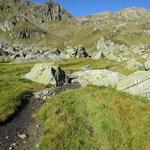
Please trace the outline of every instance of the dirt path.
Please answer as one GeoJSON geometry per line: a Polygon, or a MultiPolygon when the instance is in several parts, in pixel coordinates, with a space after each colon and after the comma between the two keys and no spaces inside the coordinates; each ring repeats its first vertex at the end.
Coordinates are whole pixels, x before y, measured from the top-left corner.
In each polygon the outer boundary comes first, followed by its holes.
{"type": "Polygon", "coordinates": [[[38,93],[35,94],[38,95],[42,96],[44,98],[38,98],[37,96],[25,95],[25,97],[28,101],[28,102],[17,114],[12,120],[4,125],[0,126],[0,150],[33,150],[33,149],[36,144],[38,139],[41,134],[42,130],[42,128],[39,122],[38,122],[32,118],[33,113],[45,102],[47,97],[50,97],[60,93],[61,92],[67,89],[73,89],[78,88],[81,86],[77,83],[73,83],[73,84],[66,85],[59,87],[55,87],[41,91],[38,93]]]}

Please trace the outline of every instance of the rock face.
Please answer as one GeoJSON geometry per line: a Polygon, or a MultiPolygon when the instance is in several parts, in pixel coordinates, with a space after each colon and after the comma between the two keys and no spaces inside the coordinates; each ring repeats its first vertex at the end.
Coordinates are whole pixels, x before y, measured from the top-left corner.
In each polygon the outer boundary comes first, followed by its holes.
{"type": "Polygon", "coordinates": [[[25,78],[36,82],[39,83],[46,84],[50,84],[54,85],[56,84],[58,86],[63,85],[66,81],[66,77],[65,72],[59,67],[61,66],[59,66],[54,63],[43,63],[41,64],[37,64],[32,68],[30,72],[25,75],[25,78]]]}
{"type": "Polygon", "coordinates": [[[0,0],[0,31],[6,32],[10,31],[8,37],[11,38],[25,39],[33,38],[37,38],[37,39],[45,37],[47,32],[46,31],[48,27],[48,24],[53,21],[54,22],[67,21],[73,19],[73,16],[70,14],[60,5],[51,0],[49,2],[40,4],[36,4],[29,0],[0,0]]]}
{"type": "MultiPolygon", "coordinates": [[[[55,21],[59,21],[73,17],[62,7],[62,6],[52,1],[50,1],[44,4],[33,4],[32,2],[28,1],[20,0],[16,2],[11,0],[6,0],[4,1],[0,1],[0,11],[5,12],[5,11],[9,13],[10,13],[9,10],[12,10],[12,12],[18,12],[18,17],[19,15],[24,17],[25,16],[34,16],[31,18],[34,18],[37,22],[38,20],[38,18],[42,18],[43,22],[55,21]],[[21,5],[21,9],[20,7],[21,5]]],[[[12,14],[11,14],[9,15],[14,15],[12,14]]]]}
{"type": "Polygon", "coordinates": [[[119,62],[126,61],[127,59],[127,57],[129,54],[130,53],[128,47],[124,45],[115,44],[109,40],[104,39],[106,38],[102,38],[97,42],[97,46],[98,54],[97,52],[93,58],[95,59],[99,59],[106,58],[112,60],[118,61],[119,62]]]}
{"type": "Polygon", "coordinates": [[[122,80],[118,82],[116,86],[117,90],[119,90],[130,93],[130,94],[144,96],[150,98],[150,72],[142,71],[139,71],[135,72],[136,73],[130,75],[122,80]]]}
{"type": "Polygon", "coordinates": [[[139,62],[135,59],[132,59],[128,61],[127,64],[127,68],[131,70],[145,70],[145,69],[144,65],[139,62]]]}
{"type": "Polygon", "coordinates": [[[77,72],[73,73],[71,76],[75,78],[72,82],[78,82],[83,86],[87,86],[85,85],[90,84],[100,86],[107,86],[105,87],[111,86],[115,86],[115,85],[118,81],[123,79],[125,76],[119,73],[110,71],[108,70],[98,70],[100,69],[96,70],[91,70],[92,69],[88,70],[84,70],[77,72]]]}
{"type": "MultiPolygon", "coordinates": [[[[101,59],[106,58],[110,60],[113,60],[118,62],[122,62],[127,61],[138,56],[141,57],[143,57],[145,59],[149,57],[150,55],[150,44],[148,44],[142,45],[144,44],[138,45],[133,45],[129,47],[123,44],[116,44],[111,41],[112,40],[108,40],[105,38],[101,38],[97,43],[97,51],[95,55],[92,57],[95,59],[101,59]]],[[[142,64],[140,64],[136,61],[132,61],[132,65],[131,63],[133,69],[135,68],[134,64],[139,65],[135,67],[139,67],[140,69],[140,71],[142,67],[143,68],[142,64]]]]}
{"type": "Polygon", "coordinates": [[[14,36],[15,37],[19,39],[19,40],[22,39],[36,38],[39,39],[44,37],[48,34],[46,32],[42,31],[38,31],[34,30],[36,31],[29,29],[21,29],[19,30],[18,30],[16,34],[13,34],[14,36]]]}

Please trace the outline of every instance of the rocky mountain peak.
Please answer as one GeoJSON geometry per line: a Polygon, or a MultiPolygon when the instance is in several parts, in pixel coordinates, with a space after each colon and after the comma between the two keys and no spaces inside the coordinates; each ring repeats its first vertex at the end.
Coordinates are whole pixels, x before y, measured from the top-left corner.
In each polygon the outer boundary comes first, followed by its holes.
{"type": "Polygon", "coordinates": [[[141,19],[146,19],[150,17],[150,11],[143,8],[132,7],[130,8],[126,8],[122,10],[115,13],[114,15],[117,17],[123,18],[126,19],[130,19],[134,20],[141,19]]]}

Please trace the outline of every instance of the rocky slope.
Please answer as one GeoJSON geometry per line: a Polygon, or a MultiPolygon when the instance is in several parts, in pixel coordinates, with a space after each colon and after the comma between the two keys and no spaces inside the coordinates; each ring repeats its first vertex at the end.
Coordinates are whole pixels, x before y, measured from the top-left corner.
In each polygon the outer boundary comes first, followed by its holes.
{"type": "Polygon", "coordinates": [[[134,21],[134,23],[136,22],[147,21],[145,22],[149,21],[150,17],[150,11],[143,8],[140,8],[132,7],[130,8],[126,8],[117,12],[114,13],[110,12],[105,12],[89,16],[82,17],[78,17],[78,18],[81,22],[82,23],[90,24],[101,23],[99,24],[104,23],[109,23],[107,24],[115,22],[117,23],[132,22],[134,21]]]}
{"type": "MultiPolygon", "coordinates": [[[[102,13],[94,15],[82,17],[74,17],[64,9],[61,5],[57,4],[52,1],[42,4],[36,4],[29,1],[19,0],[6,0],[4,1],[0,0],[0,41],[10,41],[19,45],[33,45],[38,48],[36,54],[37,54],[40,48],[43,54],[44,52],[43,47],[46,47],[47,51],[57,47],[63,50],[69,46],[75,47],[80,44],[83,44],[91,54],[96,51],[97,43],[101,39],[108,39],[100,44],[101,49],[108,49],[104,52],[106,58],[115,60],[118,58],[113,58],[112,51],[115,53],[115,57],[119,57],[119,60],[121,54],[121,60],[128,60],[128,57],[123,57],[127,55],[132,56],[132,51],[145,51],[145,46],[147,51],[149,50],[150,36],[150,11],[143,8],[127,8],[119,11],[115,13],[107,12],[102,13]]],[[[5,48],[1,50],[1,56],[4,55],[5,48]]],[[[22,53],[23,51],[27,54],[26,50],[21,48],[22,53]]],[[[99,51],[96,57],[100,57],[99,51]]],[[[36,51],[34,48],[30,51],[36,51]]]]}
{"type": "Polygon", "coordinates": [[[38,39],[42,40],[44,38],[49,38],[48,35],[52,36],[53,35],[49,34],[47,29],[49,23],[54,22],[67,21],[74,18],[73,17],[70,13],[69,13],[60,5],[51,1],[47,3],[41,4],[36,4],[30,1],[22,0],[0,0],[0,35],[1,33],[0,39],[13,41],[21,40],[34,39],[34,38],[38,40],[38,39]]]}

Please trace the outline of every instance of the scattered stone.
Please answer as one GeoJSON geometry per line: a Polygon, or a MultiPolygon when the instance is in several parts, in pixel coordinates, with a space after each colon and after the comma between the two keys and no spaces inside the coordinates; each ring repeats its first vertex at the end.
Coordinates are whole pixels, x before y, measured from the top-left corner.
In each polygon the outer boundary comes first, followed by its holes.
{"type": "Polygon", "coordinates": [[[18,137],[22,139],[23,140],[28,137],[27,136],[26,134],[18,134],[18,137]]]}
{"type": "Polygon", "coordinates": [[[41,99],[46,100],[47,100],[47,96],[45,96],[41,99]]]}
{"type": "Polygon", "coordinates": [[[36,128],[39,128],[40,126],[41,125],[36,125],[36,128]]]}
{"type": "Polygon", "coordinates": [[[9,147],[9,150],[13,150],[13,147],[9,147]]]}
{"type": "MultiPolygon", "coordinates": [[[[89,55],[86,51],[84,46],[83,45],[79,45],[73,48],[66,48],[64,52],[62,52],[57,48],[50,50],[46,48],[39,48],[30,46],[20,45],[18,43],[18,45],[10,43],[4,42],[0,42],[0,57],[7,58],[5,57],[11,58],[9,59],[13,61],[13,63],[22,63],[32,61],[32,62],[39,61],[60,61],[72,58],[90,57],[89,56],[89,55]]],[[[28,35],[30,38],[30,33],[29,35],[23,34],[21,31],[20,35],[21,34],[20,36],[26,36],[23,38],[28,38],[28,35]]]]}
{"type": "Polygon", "coordinates": [[[16,143],[12,143],[12,147],[13,145],[14,147],[18,144],[16,143]]]}
{"type": "Polygon", "coordinates": [[[5,139],[9,139],[9,136],[6,136],[5,139]]]}

